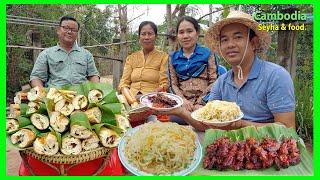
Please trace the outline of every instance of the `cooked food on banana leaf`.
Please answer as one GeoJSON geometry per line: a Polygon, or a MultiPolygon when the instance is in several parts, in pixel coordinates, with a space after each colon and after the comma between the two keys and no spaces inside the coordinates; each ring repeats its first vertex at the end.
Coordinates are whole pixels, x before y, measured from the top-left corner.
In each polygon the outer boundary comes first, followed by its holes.
{"type": "Polygon", "coordinates": [[[74,111],[74,106],[70,103],[66,103],[65,105],[60,111],[63,115],[68,116],[74,111]]]}
{"type": "Polygon", "coordinates": [[[40,130],[44,130],[48,128],[49,126],[49,118],[46,116],[41,114],[35,113],[31,115],[30,119],[32,123],[36,128],[40,130]]]}
{"type": "Polygon", "coordinates": [[[77,95],[77,96],[73,98],[72,102],[72,106],[73,105],[75,110],[81,110],[86,108],[88,104],[88,100],[87,100],[86,96],[82,95],[77,95]]]}
{"type": "Polygon", "coordinates": [[[278,171],[282,168],[286,168],[292,165],[296,165],[301,161],[299,148],[298,150],[296,140],[292,139],[285,139],[280,142],[276,140],[269,138],[264,138],[260,144],[255,138],[249,138],[243,142],[237,141],[232,143],[229,138],[225,137],[215,140],[213,144],[208,145],[206,149],[206,153],[203,161],[203,165],[205,169],[211,169],[224,170],[229,168],[234,170],[249,169],[257,169],[268,168],[274,165],[278,171]]]}
{"type": "Polygon", "coordinates": [[[93,132],[85,127],[80,125],[72,125],[70,129],[70,134],[74,137],[81,139],[85,139],[89,138],[92,134],[93,132]]]}
{"type": "Polygon", "coordinates": [[[101,101],[103,97],[103,95],[101,91],[100,90],[92,89],[94,90],[89,91],[88,96],[89,103],[97,103],[101,101]]]}
{"type": "Polygon", "coordinates": [[[64,135],[66,136],[62,137],[62,143],[61,152],[66,155],[75,155],[79,154],[82,150],[81,141],[77,138],[73,137],[69,135],[64,135]]]}
{"type": "Polygon", "coordinates": [[[99,137],[101,142],[104,147],[116,147],[118,144],[120,140],[120,136],[114,131],[110,129],[103,127],[102,126],[99,133],[99,137]]]}
{"type": "Polygon", "coordinates": [[[29,109],[27,110],[27,114],[31,114],[37,112],[39,110],[40,106],[38,103],[34,102],[30,102],[28,103],[29,109]]]}
{"type": "Polygon", "coordinates": [[[65,116],[59,112],[52,112],[50,118],[50,126],[56,131],[61,133],[62,132],[66,131],[69,124],[69,119],[65,116]]]}
{"type": "Polygon", "coordinates": [[[11,119],[12,118],[16,118],[21,115],[20,106],[20,104],[10,104],[9,111],[11,119]]]}
{"type": "Polygon", "coordinates": [[[46,92],[45,92],[44,88],[39,88],[41,87],[37,86],[33,88],[27,93],[27,97],[29,101],[41,101],[41,98],[46,96],[46,92]]]}
{"type": "Polygon", "coordinates": [[[10,139],[12,143],[13,144],[17,145],[20,148],[25,148],[31,145],[33,145],[32,144],[36,137],[36,135],[32,130],[28,129],[21,129],[15,133],[12,135],[11,135],[10,139]]]}
{"type": "Polygon", "coordinates": [[[6,122],[6,132],[9,134],[18,130],[19,128],[19,124],[18,120],[12,118],[8,118],[6,122]]]}
{"type": "Polygon", "coordinates": [[[74,105],[73,107],[72,103],[67,102],[66,99],[63,99],[59,101],[55,104],[55,111],[61,112],[63,115],[68,116],[74,111],[74,105]]]}
{"type": "Polygon", "coordinates": [[[59,94],[58,90],[55,88],[49,88],[49,90],[46,97],[49,99],[53,100],[57,95],[58,94],[59,94]]]}
{"type": "Polygon", "coordinates": [[[17,104],[21,104],[23,102],[27,102],[28,100],[27,95],[29,95],[25,92],[18,92],[14,98],[14,103],[17,104]]]}
{"type": "Polygon", "coordinates": [[[97,107],[92,107],[94,108],[89,109],[86,111],[85,112],[88,117],[89,122],[92,124],[96,124],[101,122],[102,114],[101,110],[97,107]]]}
{"type": "Polygon", "coordinates": [[[56,137],[56,136],[51,133],[47,133],[47,134],[40,137],[37,137],[33,144],[34,150],[34,151],[39,154],[50,155],[48,156],[56,154],[59,150],[59,146],[58,141],[56,137]]]}
{"type": "Polygon", "coordinates": [[[130,124],[129,120],[123,116],[119,114],[115,115],[115,117],[117,122],[117,126],[125,132],[127,129],[131,127],[130,124]]]}
{"type": "Polygon", "coordinates": [[[87,151],[94,149],[99,147],[99,139],[97,135],[95,135],[97,134],[93,132],[91,136],[88,138],[83,140],[82,143],[82,149],[86,150],[87,151]]]}

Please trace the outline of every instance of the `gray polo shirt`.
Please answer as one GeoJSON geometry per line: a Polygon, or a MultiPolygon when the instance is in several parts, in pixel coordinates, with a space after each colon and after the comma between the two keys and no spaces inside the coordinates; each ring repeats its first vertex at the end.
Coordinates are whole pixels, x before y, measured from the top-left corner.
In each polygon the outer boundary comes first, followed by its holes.
{"type": "Polygon", "coordinates": [[[79,84],[87,80],[88,77],[96,75],[99,76],[92,54],[87,50],[74,44],[71,51],[68,53],[59,45],[46,49],[40,53],[35,63],[32,71],[30,77],[30,81],[34,79],[39,79],[43,81],[45,86],[61,86],[68,85],[79,84]]]}

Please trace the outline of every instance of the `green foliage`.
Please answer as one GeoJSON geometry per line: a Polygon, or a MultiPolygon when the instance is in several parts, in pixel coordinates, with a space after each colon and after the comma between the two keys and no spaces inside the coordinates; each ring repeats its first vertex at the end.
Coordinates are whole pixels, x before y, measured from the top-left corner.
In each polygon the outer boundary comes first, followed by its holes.
{"type": "Polygon", "coordinates": [[[312,143],[313,135],[313,80],[301,79],[296,78],[294,82],[295,89],[296,103],[296,109],[295,113],[296,117],[296,122],[297,132],[299,136],[306,140],[307,140],[312,143]]]}

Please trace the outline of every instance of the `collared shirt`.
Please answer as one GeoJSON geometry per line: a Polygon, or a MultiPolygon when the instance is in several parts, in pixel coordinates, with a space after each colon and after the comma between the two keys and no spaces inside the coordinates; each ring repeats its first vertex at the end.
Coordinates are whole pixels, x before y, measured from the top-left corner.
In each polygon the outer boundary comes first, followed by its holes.
{"type": "Polygon", "coordinates": [[[72,84],[79,84],[87,80],[88,77],[96,75],[99,76],[92,54],[89,51],[74,44],[70,52],[68,53],[59,45],[46,49],[40,53],[35,63],[32,71],[30,77],[30,81],[34,79],[39,79],[44,82],[45,86],[62,86],[72,84]]]}
{"type": "Polygon", "coordinates": [[[232,70],[230,70],[225,74],[219,77],[215,83],[210,93],[209,100],[223,100],[237,103],[244,114],[244,119],[255,122],[274,122],[274,118],[273,114],[276,113],[293,112],[295,109],[295,99],[293,82],[289,73],[282,67],[273,63],[261,60],[256,56],[254,61],[247,80],[239,89],[233,79],[234,74],[232,70]]]}
{"type": "Polygon", "coordinates": [[[147,59],[144,58],[144,54],[142,50],[133,53],[127,57],[123,72],[123,74],[119,84],[119,90],[124,87],[128,87],[133,95],[137,95],[140,91],[143,94],[149,93],[155,91],[158,87],[166,88],[168,87],[167,72],[168,54],[164,52],[155,49],[149,53],[147,59]]]}
{"type": "MultiPolygon", "coordinates": [[[[169,65],[169,72],[171,87],[173,92],[177,95],[187,100],[193,104],[195,109],[197,105],[203,105],[202,97],[207,95],[210,90],[213,83],[217,77],[216,69],[215,58],[211,53],[209,49],[204,47],[197,45],[193,53],[189,59],[184,56],[182,49],[176,52],[171,55],[171,59],[169,65]],[[198,76],[194,77],[189,74],[191,77],[186,80],[179,77],[182,77],[178,75],[176,69],[173,65],[175,62],[182,66],[186,66],[190,65],[190,62],[194,62],[197,58],[201,58],[205,56],[206,58],[206,67],[198,76]]],[[[182,70],[185,68],[183,67],[180,69],[182,70]]]]}
{"type": "Polygon", "coordinates": [[[173,66],[177,75],[178,76],[180,80],[186,80],[192,77],[196,78],[197,77],[205,70],[208,64],[208,60],[211,54],[210,50],[209,49],[205,47],[201,47],[200,45],[196,44],[194,51],[190,56],[189,58],[186,57],[184,53],[182,48],[171,55],[171,62],[170,62],[173,66]]]}

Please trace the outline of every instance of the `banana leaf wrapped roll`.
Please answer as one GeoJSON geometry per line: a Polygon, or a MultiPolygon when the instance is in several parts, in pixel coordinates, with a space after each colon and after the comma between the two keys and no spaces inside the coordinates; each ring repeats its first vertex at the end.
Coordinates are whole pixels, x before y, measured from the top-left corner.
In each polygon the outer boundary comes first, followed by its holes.
{"type": "Polygon", "coordinates": [[[37,137],[33,144],[34,151],[39,154],[42,154],[50,156],[56,154],[59,150],[59,144],[58,139],[54,133],[52,132],[48,133],[47,133],[40,135],[42,136],[37,137]]]}
{"type": "Polygon", "coordinates": [[[96,124],[101,123],[102,114],[101,110],[97,107],[92,107],[94,108],[89,109],[86,111],[85,112],[87,116],[90,123],[92,124],[96,124]]]}
{"type": "Polygon", "coordinates": [[[25,148],[31,146],[34,141],[36,138],[37,134],[39,134],[39,131],[35,129],[32,125],[29,125],[19,130],[10,136],[10,139],[11,143],[19,147],[20,148],[25,148]]]}
{"type": "Polygon", "coordinates": [[[41,101],[42,98],[46,96],[46,93],[44,88],[39,88],[41,87],[37,86],[33,88],[27,93],[27,97],[29,101],[41,101]]]}
{"type": "Polygon", "coordinates": [[[11,118],[7,118],[6,125],[6,130],[7,134],[10,134],[17,131],[19,128],[19,123],[17,119],[11,118]]]}
{"type": "Polygon", "coordinates": [[[21,128],[31,124],[31,123],[30,119],[29,119],[25,117],[20,116],[18,117],[17,118],[17,119],[12,118],[8,118],[6,122],[6,132],[9,134],[11,134],[15,132],[21,128]]]}
{"type": "Polygon", "coordinates": [[[119,128],[115,126],[103,123],[104,124],[97,124],[91,127],[95,130],[95,131],[99,138],[101,143],[104,147],[116,147],[119,143],[121,138],[120,135],[123,131],[119,128]]]}
{"type": "Polygon", "coordinates": [[[66,133],[62,138],[61,152],[66,155],[76,155],[80,153],[82,151],[82,147],[80,139],[76,138],[72,136],[68,133],[66,133]]]}
{"type": "MultiPolygon", "coordinates": [[[[9,110],[9,114],[11,115],[8,115],[12,118],[16,118],[22,114],[24,112],[21,112],[21,104],[10,104],[9,110]]],[[[28,108],[26,104],[24,104],[25,110],[25,112],[27,108],[28,108]]]]}
{"type": "Polygon", "coordinates": [[[83,140],[82,143],[82,149],[86,150],[87,151],[98,148],[99,146],[99,139],[97,135],[95,134],[97,133],[92,132],[91,136],[88,138],[83,140]]]}
{"type": "Polygon", "coordinates": [[[32,101],[28,103],[28,107],[29,107],[26,113],[29,114],[31,114],[37,112],[39,110],[40,106],[38,103],[34,102],[32,102],[32,101]]]}
{"type": "Polygon", "coordinates": [[[27,94],[26,92],[18,92],[14,98],[14,103],[17,104],[21,104],[23,102],[27,102],[28,101],[27,94]]]}
{"type": "Polygon", "coordinates": [[[63,99],[59,101],[55,104],[55,111],[61,112],[63,115],[68,116],[74,111],[74,106],[65,99],[63,99]]]}
{"type": "Polygon", "coordinates": [[[67,130],[67,128],[69,124],[69,119],[61,113],[59,112],[52,112],[50,118],[50,126],[56,131],[60,133],[61,133],[67,130]]]}
{"type": "Polygon", "coordinates": [[[77,95],[77,96],[73,98],[72,103],[73,106],[75,110],[81,110],[85,109],[88,105],[88,101],[86,97],[87,96],[81,95],[77,95]]]}
{"type": "Polygon", "coordinates": [[[36,128],[40,130],[44,130],[48,128],[49,126],[49,118],[45,115],[37,113],[35,113],[31,115],[30,119],[32,123],[36,128]]]}
{"type": "Polygon", "coordinates": [[[103,94],[100,90],[94,89],[92,90],[90,90],[88,94],[88,97],[89,103],[96,103],[100,102],[103,98],[103,94]]]}
{"type": "Polygon", "coordinates": [[[81,139],[86,139],[90,137],[92,133],[91,128],[87,115],[83,112],[74,112],[70,117],[70,133],[73,137],[81,139]]]}
{"type": "Polygon", "coordinates": [[[115,118],[117,122],[117,126],[121,129],[124,131],[122,132],[126,132],[127,129],[131,127],[129,120],[124,116],[119,114],[117,114],[116,113],[115,118]]]}

